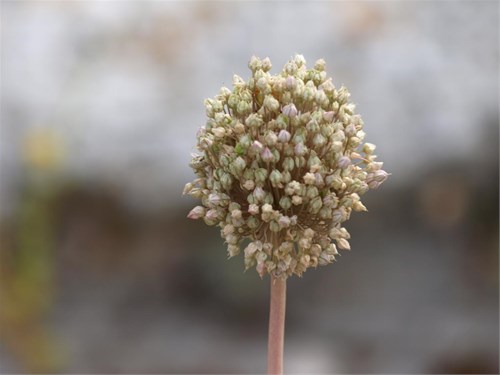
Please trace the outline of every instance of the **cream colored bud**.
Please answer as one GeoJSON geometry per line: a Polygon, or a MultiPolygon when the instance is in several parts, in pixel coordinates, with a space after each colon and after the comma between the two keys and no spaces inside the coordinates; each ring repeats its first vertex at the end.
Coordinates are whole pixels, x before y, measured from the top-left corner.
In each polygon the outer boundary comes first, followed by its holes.
{"type": "Polygon", "coordinates": [[[340,238],[336,240],[338,248],[343,249],[350,250],[350,246],[349,242],[345,239],[344,238],[340,238]]]}
{"type": "Polygon", "coordinates": [[[255,182],[252,180],[246,180],[243,184],[243,186],[245,189],[250,191],[254,189],[255,187],[255,182]]]}
{"type": "Polygon", "coordinates": [[[237,134],[243,134],[245,131],[245,126],[241,123],[238,122],[234,127],[234,132],[237,134]]]}
{"type": "Polygon", "coordinates": [[[264,99],[264,103],[263,104],[265,108],[272,112],[277,111],[279,108],[279,102],[271,95],[266,95],[264,99]]]}
{"type": "Polygon", "coordinates": [[[352,207],[354,211],[361,212],[367,211],[367,208],[359,201],[358,201],[354,203],[352,207]]]}
{"type": "Polygon", "coordinates": [[[272,131],[268,131],[265,136],[264,139],[266,143],[266,145],[270,146],[274,146],[278,140],[278,138],[276,134],[272,131]]]}
{"type": "Polygon", "coordinates": [[[310,185],[314,185],[316,181],[315,177],[316,176],[312,173],[309,172],[305,174],[303,178],[305,183],[305,184],[310,185]]]}
{"type": "Polygon", "coordinates": [[[238,255],[240,252],[240,247],[236,245],[229,245],[228,248],[228,254],[229,258],[231,258],[238,255]]]}
{"type": "Polygon", "coordinates": [[[318,60],[317,60],[314,66],[315,69],[319,71],[324,71],[326,66],[326,63],[324,59],[320,59],[318,60]]]}
{"type": "Polygon", "coordinates": [[[294,195],[292,198],[292,204],[294,205],[298,205],[302,204],[302,197],[298,196],[299,195],[294,195]]]}
{"type": "Polygon", "coordinates": [[[372,155],[376,148],[377,147],[373,144],[369,143],[365,143],[363,146],[363,152],[368,155],[372,155]]]}
{"type": "Polygon", "coordinates": [[[248,64],[248,66],[254,73],[262,67],[262,63],[260,59],[258,57],[254,56],[252,56],[248,64]]]}
{"type": "Polygon", "coordinates": [[[262,70],[265,72],[267,72],[271,70],[272,66],[271,60],[267,57],[262,60],[262,70]]]}
{"type": "Polygon", "coordinates": [[[235,230],[234,226],[232,225],[225,225],[223,229],[223,232],[224,236],[228,236],[229,234],[233,234],[235,230]]]}
{"type": "Polygon", "coordinates": [[[223,138],[225,136],[226,132],[224,128],[222,127],[218,127],[213,129],[212,130],[213,134],[218,138],[223,138]]]}

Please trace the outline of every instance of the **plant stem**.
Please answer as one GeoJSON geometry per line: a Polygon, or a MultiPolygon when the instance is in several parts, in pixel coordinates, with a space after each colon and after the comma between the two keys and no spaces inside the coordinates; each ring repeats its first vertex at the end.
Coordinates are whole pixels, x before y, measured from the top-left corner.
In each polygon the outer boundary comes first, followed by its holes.
{"type": "Polygon", "coordinates": [[[268,374],[277,375],[283,374],[283,358],[284,338],[285,320],[286,298],[286,279],[271,277],[270,302],[269,334],[268,339],[268,374]]]}

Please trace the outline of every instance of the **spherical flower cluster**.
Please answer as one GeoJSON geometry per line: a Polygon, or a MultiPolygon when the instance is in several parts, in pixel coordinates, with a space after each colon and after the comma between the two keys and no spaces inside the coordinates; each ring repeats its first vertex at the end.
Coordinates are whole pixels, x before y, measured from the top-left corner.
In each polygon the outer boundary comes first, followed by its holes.
{"type": "Polygon", "coordinates": [[[336,249],[350,249],[348,232],[341,224],[350,218],[351,211],[366,211],[359,196],[383,183],[388,176],[374,155],[375,145],[363,142],[365,135],[362,118],[354,113],[355,105],[348,101],[350,95],[345,87],[337,89],[325,74],[325,60],[318,60],[312,69],[308,69],[303,55],[297,55],[284,66],[282,73],[270,75],[271,60],[252,57],[248,65],[253,75],[247,82],[236,74],[233,78],[233,90],[223,87],[215,98],[205,100],[207,122],[197,133],[197,145],[200,155],[193,155],[190,165],[198,177],[192,182],[187,184],[183,192],[201,200],[202,205],[195,207],[187,216],[192,219],[203,219],[207,225],[218,225],[227,244],[229,257],[237,256],[243,246],[246,269],[254,267],[261,277],[268,273],[275,277],[285,278],[293,274],[301,276],[307,268],[330,264],[338,253],[336,249]]]}

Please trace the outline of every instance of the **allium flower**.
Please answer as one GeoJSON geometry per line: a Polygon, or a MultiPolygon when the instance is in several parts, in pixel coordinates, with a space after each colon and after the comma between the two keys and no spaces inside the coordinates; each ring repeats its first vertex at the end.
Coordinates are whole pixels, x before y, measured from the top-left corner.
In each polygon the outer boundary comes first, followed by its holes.
{"type": "Polygon", "coordinates": [[[190,165],[198,177],[186,186],[184,192],[201,200],[202,206],[195,207],[187,216],[193,219],[203,218],[207,225],[218,225],[227,244],[230,258],[240,253],[240,247],[247,243],[243,252],[246,269],[254,267],[262,278],[267,272],[277,278],[285,278],[293,274],[301,276],[307,268],[333,263],[338,249],[350,249],[348,231],[342,226],[354,211],[367,211],[359,198],[370,189],[379,187],[388,177],[374,154],[375,146],[364,142],[363,122],[349,99],[350,95],[345,87],[335,88],[331,79],[326,77],[324,60],[318,60],[312,69],[308,69],[303,55],[295,55],[278,75],[270,75],[271,60],[252,57],[249,66],[253,76],[247,81],[235,75],[233,79],[233,90],[223,87],[218,95],[205,101],[207,121],[197,134],[197,145],[200,155],[194,155],[190,165]]]}

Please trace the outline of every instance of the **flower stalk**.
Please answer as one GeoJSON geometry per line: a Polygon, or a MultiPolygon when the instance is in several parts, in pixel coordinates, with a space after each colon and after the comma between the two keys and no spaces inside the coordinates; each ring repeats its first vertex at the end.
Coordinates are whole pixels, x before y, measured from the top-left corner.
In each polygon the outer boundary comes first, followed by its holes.
{"type": "Polygon", "coordinates": [[[279,375],[283,374],[283,363],[284,341],[285,322],[286,300],[286,279],[271,277],[270,298],[270,310],[269,321],[268,344],[268,375],[279,375]]]}

